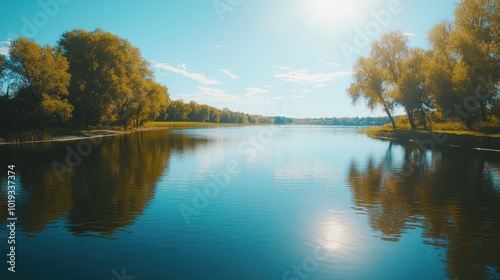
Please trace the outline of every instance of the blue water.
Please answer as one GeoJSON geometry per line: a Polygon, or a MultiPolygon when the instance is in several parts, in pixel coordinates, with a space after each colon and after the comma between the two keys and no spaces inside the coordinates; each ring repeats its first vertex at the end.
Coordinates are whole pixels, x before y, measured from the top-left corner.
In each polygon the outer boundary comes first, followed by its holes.
{"type": "Polygon", "coordinates": [[[149,131],[123,136],[104,138],[87,152],[82,141],[8,146],[0,146],[0,165],[5,171],[2,177],[0,220],[7,220],[7,165],[15,164],[17,190],[16,273],[8,272],[6,227],[0,229],[1,279],[292,279],[491,279],[500,277],[500,160],[499,154],[445,147],[432,151],[422,151],[411,144],[400,144],[368,138],[353,128],[340,127],[276,126],[149,131]],[[67,162],[69,151],[85,151],[80,160],[67,162]],[[67,167],[63,172],[54,170],[54,161],[67,167]]]}

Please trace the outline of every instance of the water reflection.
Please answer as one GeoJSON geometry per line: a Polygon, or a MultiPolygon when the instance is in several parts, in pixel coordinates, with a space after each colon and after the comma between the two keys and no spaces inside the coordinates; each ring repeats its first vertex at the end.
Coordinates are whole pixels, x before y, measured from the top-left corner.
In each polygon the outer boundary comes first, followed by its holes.
{"type": "MultiPolygon", "coordinates": [[[[66,219],[68,230],[77,235],[109,236],[119,229],[132,223],[143,211],[153,197],[157,179],[167,170],[171,152],[182,152],[206,144],[208,140],[200,138],[190,138],[181,134],[170,134],[166,131],[151,131],[118,137],[104,138],[101,144],[95,147],[89,155],[84,157],[80,165],[62,174],[60,181],[51,165],[54,161],[64,163],[67,155],[67,144],[75,150],[78,142],[62,143],[43,143],[1,147],[0,167],[15,163],[19,181],[17,186],[20,193],[17,199],[18,216],[20,227],[27,232],[41,232],[48,225],[62,218],[66,219]]],[[[5,193],[0,192],[0,197],[3,205],[0,206],[0,218],[6,218],[5,193]]]]}
{"type": "Polygon", "coordinates": [[[330,249],[338,249],[341,243],[342,231],[342,227],[336,223],[333,223],[329,225],[328,234],[328,246],[326,246],[330,249]]]}
{"type": "Polygon", "coordinates": [[[349,172],[348,181],[352,190],[356,210],[368,216],[371,228],[381,233],[382,240],[398,242],[403,234],[417,227],[423,228],[423,236],[426,243],[445,248],[447,269],[449,276],[467,279],[486,279],[495,273],[499,274],[500,260],[500,191],[494,180],[494,176],[498,171],[498,166],[493,165],[493,161],[498,162],[499,156],[495,154],[448,148],[432,152],[423,152],[410,145],[401,146],[390,144],[385,154],[379,158],[370,156],[363,162],[352,161],[349,172]]]}

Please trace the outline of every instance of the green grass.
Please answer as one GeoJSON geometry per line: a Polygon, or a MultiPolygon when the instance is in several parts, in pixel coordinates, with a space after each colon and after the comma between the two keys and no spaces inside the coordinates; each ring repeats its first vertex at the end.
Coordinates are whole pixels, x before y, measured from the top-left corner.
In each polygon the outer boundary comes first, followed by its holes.
{"type": "Polygon", "coordinates": [[[26,131],[18,132],[7,135],[6,139],[7,141],[16,143],[25,142],[36,141],[49,140],[53,139],[52,133],[50,131],[42,130],[28,130],[30,131],[26,131]]]}
{"type": "Polygon", "coordinates": [[[205,128],[216,127],[237,126],[242,126],[242,124],[225,123],[221,123],[199,122],[147,122],[143,124],[144,129],[145,128],[205,128]]]}
{"type": "Polygon", "coordinates": [[[492,149],[496,150],[500,149],[500,133],[483,132],[479,131],[463,130],[421,130],[401,129],[393,130],[390,125],[379,127],[372,127],[359,131],[371,137],[380,138],[386,138],[395,139],[399,141],[427,141],[436,142],[436,139],[445,139],[443,143],[437,143],[435,144],[454,145],[472,148],[477,148],[492,149]]]}

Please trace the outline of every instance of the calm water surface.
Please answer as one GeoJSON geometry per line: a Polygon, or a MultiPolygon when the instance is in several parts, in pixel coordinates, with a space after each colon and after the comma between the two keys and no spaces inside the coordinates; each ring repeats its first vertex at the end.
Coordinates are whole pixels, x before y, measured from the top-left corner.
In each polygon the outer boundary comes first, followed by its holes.
{"type": "Polygon", "coordinates": [[[112,279],[116,280],[167,279],[291,279],[500,279],[500,154],[452,148],[423,152],[411,144],[400,144],[371,139],[358,133],[354,127],[247,127],[144,132],[124,136],[105,138],[94,144],[75,142],[0,146],[1,191],[0,220],[7,225],[7,165],[15,164],[17,192],[16,203],[16,273],[7,272],[7,227],[0,229],[1,279],[112,279]]]}

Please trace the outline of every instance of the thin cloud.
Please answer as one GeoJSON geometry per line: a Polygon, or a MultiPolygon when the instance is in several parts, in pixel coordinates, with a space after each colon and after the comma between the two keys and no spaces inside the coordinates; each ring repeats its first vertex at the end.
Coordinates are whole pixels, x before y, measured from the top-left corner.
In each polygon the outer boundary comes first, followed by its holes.
{"type": "Polygon", "coordinates": [[[0,45],[0,54],[6,56],[9,54],[9,47],[1,47],[0,45]]]}
{"type": "Polygon", "coordinates": [[[5,56],[9,55],[9,51],[12,40],[13,39],[8,39],[5,41],[0,41],[0,54],[5,56]]]}
{"type": "Polygon", "coordinates": [[[258,88],[254,88],[248,87],[246,89],[246,96],[251,95],[268,94],[271,92],[268,90],[258,88]]]}
{"type": "Polygon", "coordinates": [[[317,73],[309,73],[309,69],[298,69],[300,70],[295,70],[287,72],[275,72],[275,77],[282,80],[295,83],[306,84],[316,84],[328,82],[332,82],[339,78],[347,77],[352,75],[352,72],[345,71],[317,73]]]}
{"type": "Polygon", "coordinates": [[[221,69],[220,72],[227,75],[228,76],[233,79],[237,79],[240,77],[236,75],[231,72],[230,70],[226,69],[221,69]]]}
{"type": "Polygon", "coordinates": [[[169,65],[166,63],[157,62],[153,61],[153,63],[152,67],[163,70],[179,74],[185,77],[206,85],[215,85],[220,84],[220,82],[214,79],[209,78],[204,75],[205,74],[197,73],[189,73],[185,64],[182,64],[176,67],[174,66],[169,65]]]}
{"type": "Polygon", "coordinates": [[[252,87],[248,87],[244,89],[246,90],[245,96],[247,97],[247,98],[250,104],[258,105],[269,104],[271,103],[271,99],[261,97],[264,95],[270,94],[271,93],[269,90],[252,87]]]}
{"type": "Polygon", "coordinates": [[[418,36],[414,33],[408,32],[404,33],[403,34],[403,35],[408,37],[413,36],[418,36]]]}
{"type": "Polygon", "coordinates": [[[322,88],[327,86],[323,83],[317,83],[312,86],[314,88],[322,88]]]}
{"type": "Polygon", "coordinates": [[[309,89],[305,89],[301,90],[301,93],[311,93],[311,90],[309,89]]]}
{"type": "Polygon", "coordinates": [[[196,86],[197,92],[193,95],[199,100],[215,101],[230,102],[241,102],[241,98],[239,96],[225,93],[227,91],[223,89],[212,88],[201,86],[197,87],[196,86]]]}
{"type": "Polygon", "coordinates": [[[339,63],[333,62],[327,62],[326,65],[334,67],[338,67],[341,66],[339,63]]]}

